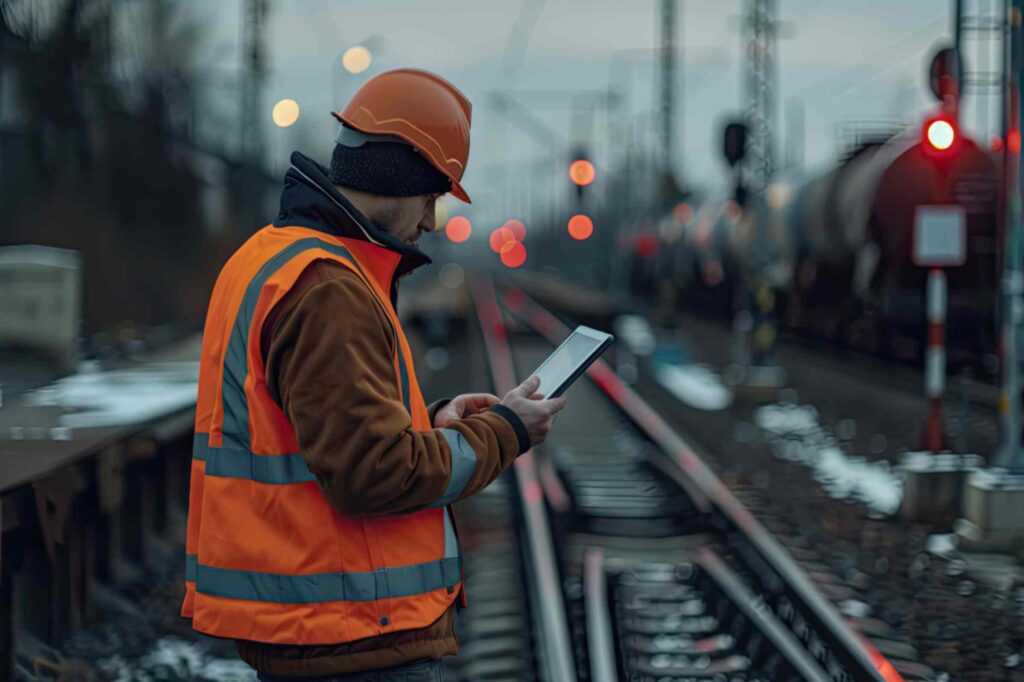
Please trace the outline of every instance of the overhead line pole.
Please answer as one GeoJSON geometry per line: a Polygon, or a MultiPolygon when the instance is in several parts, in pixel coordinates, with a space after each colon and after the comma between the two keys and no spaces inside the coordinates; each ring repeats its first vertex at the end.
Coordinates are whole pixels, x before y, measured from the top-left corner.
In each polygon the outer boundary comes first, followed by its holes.
{"type": "Polygon", "coordinates": [[[995,463],[1017,473],[1024,473],[1024,452],[1021,447],[1021,385],[1020,381],[1024,319],[1024,274],[1022,270],[1024,251],[1024,209],[1022,205],[1021,130],[1024,89],[1024,28],[1021,21],[1024,16],[1024,0],[1005,0],[1008,46],[1004,53],[1005,74],[1004,87],[1004,145],[1003,164],[1004,232],[1005,237],[1003,291],[1004,299],[1001,341],[1003,378],[999,404],[1001,420],[1001,446],[995,457],[995,463]]]}
{"type": "Polygon", "coordinates": [[[674,117],[676,45],[676,23],[675,0],[661,0],[660,17],[660,70],[659,137],[661,174],[667,177],[673,173],[673,136],[675,125],[674,117]]]}

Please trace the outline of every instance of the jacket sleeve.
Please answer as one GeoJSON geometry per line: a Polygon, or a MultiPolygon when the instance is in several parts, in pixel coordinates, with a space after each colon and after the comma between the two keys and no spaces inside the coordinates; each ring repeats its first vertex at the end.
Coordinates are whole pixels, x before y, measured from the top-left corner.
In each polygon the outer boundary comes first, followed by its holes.
{"type": "Polygon", "coordinates": [[[520,419],[504,406],[454,422],[447,428],[416,432],[399,394],[392,361],[396,341],[390,320],[358,277],[344,266],[317,267],[316,279],[278,320],[270,335],[266,370],[283,411],[295,429],[300,448],[327,499],[337,511],[350,515],[394,515],[444,505],[474,494],[494,480],[530,443],[520,419]]]}

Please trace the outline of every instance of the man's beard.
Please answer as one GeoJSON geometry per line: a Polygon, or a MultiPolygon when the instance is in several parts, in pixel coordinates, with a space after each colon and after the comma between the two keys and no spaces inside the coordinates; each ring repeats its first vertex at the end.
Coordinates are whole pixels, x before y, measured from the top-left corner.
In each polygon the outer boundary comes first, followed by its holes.
{"type": "MultiPolygon", "coordinates": [[[[389,223],[378,220],[371,219],[371,222],[377,230],[390,235],[399,240],[403,244],[414,249],[419,250],[418,242],[414,241],[407,241],[400,238],[393,232],[390,225],[394,223],[389,223]]],[[[412,236],[414,236],[419,232],[418,231],[412,236]]]]}

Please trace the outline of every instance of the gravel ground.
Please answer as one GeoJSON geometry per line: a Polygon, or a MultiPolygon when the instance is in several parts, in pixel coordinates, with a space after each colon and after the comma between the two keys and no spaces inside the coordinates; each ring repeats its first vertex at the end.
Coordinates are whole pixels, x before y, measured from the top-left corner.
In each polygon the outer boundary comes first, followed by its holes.
{"type": "Polygon", "coordinates": [[[148,546],[150,557],[145,567],[122,566],[126,579],[116,586],[99,586],[94,589],[95,623],[88,628],[75,633],[54,650],[34,641],[20,643],[18,680],[76,680],[101,682],[198,681],[250,682],[256,679],[255,671],[238,659],[232,642],[204,636],[192,630],[189,623],[178,615],[184,591],[183,577],[184,531],[182,526],[179,542],[162,542],[151,540],[148,546]]]}
{"type": "MultiPolygon", "coordinates": [[[[955,551],[928,552],[929,535],[940,530],[891,518],[870,518],[864,505],[850,498],[836,499],[828,495],[807,467],[775,458],[768,434],[754,426],[754,414],[763,403],[740,395],[728,410],[708,413],[687,408],[656,383],[642,363],[636,388],[696,446],[719,475],[801,562],[822,589],[864,631],[892,641],[892,658],[914,658],[933,669],[934,680],[1024,680],[1024,582],[999,591],[974,579],[963,556],[955,551]]],[[[874,360],[828,350],[817,351],[804,342],[782,342],[777,355],[790,374],[788,400],[815,407],[826,430],[846,430],[843,450],[870,459],[896,461],[903,451],[916,448],[926,405],[919,395],[920,377],[911,368],[892,367],[874,360]]],[[[729,339],[725,328],[693,318],[681,319],[682,334],[695,359],[721,369],[728,361],[729,339]]],[[[994,410],[982,399],[971,398],[971,429],[967,439],[974,451],[985,454],[994,447],[997,435],[994,410]]],[[[956,393],[947,402],[947,414],[953,414],[962,404],[956,393]]]]}

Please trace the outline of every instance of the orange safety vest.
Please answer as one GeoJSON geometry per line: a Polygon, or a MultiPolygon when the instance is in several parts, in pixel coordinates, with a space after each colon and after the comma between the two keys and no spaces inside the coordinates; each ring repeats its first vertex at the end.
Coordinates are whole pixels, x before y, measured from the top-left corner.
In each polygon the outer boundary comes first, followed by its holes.
{"type": "Polygon", "coordinates": [[[198,631],[221,637],[297,645],[342,643],[390,632],[429,626],[449,607],[461,589],[461,558],[449,508],[441,506],[401,516],[357,517],[341,515],[329,505],[301,453],[292,425],[268,392],[260,345],[261,328],[266,317],[311,262],[327,258],[355,271],[392,322],[398,347],[393,360],[395,379],[414,430],[430,430],[432,426],[414,374],[410,350],[389,297],[398,254],[368,242],[338,237],[309,228],[267,226],[250,238],[229,260],[216,281],[204,329],[194,439],[186,550],[186,593],[181,612],[198,631]]]}

